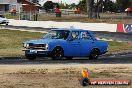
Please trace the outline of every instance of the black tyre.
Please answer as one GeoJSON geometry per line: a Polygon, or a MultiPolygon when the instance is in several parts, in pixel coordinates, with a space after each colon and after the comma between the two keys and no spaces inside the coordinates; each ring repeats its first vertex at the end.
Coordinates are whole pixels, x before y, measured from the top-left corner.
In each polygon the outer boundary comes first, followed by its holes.
{"type": "Polygon", "coordinates": [[[63,49],[59,47],[56,48],[52,51],[51,56],[53,60],[62,60],[64,55],[63,49]]]}
{"type": "Polygon", "coordinates": [[[68,60],[72,60],[73,57],[67,56],[69,57],[64,57],[68,60]]]}
{"type": "Polygon", "coordinates": [[[35,60],[36,58],[36,56],[35,55],[25,54],[26,59],[31,60],[35,60]]]}
{"type": "Polygon", "coordinates": [[[97,49],[93,49],[90,54],[89,58],[90,60],[94,60],[98,58],[99,54],[99,50],[97,49]]]}
{"type": "Polygon", "coordinates": [[[8,25],[8,23],[5,24],[8,25]]]}
{"type": "Polygon", "coordinates": [[[83,86],[87,86],[90,85],[90,80],[87,78],[83,78],[80,80],[80,84],[83,86]]]}

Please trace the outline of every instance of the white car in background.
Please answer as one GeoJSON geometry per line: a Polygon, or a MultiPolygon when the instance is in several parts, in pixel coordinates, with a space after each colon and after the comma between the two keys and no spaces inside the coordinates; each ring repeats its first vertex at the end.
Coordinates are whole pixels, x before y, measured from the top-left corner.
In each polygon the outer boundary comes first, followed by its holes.
{"type": "Polygon", "coordinates": [[[0,24],[4,24],[8,25],[9,23],[9,21],[4,15],[0,14],[0,24]]]}

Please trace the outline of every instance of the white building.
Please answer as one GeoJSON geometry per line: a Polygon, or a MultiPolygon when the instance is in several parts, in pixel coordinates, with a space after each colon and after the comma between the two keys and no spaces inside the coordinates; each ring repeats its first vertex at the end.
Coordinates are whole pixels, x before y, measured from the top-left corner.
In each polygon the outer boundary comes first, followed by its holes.
{"type": "Polygon", "coordinates": [[[17,0],[0,0],[0,11],[4,12],[2,11],[8,11],[13,8],[17,8],[17,0]]]}

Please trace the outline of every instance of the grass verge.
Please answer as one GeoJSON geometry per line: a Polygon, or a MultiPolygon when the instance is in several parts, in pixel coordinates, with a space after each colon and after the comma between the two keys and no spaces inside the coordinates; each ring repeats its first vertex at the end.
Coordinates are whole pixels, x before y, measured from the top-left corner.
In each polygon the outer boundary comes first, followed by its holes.
{"type": "Polygon", "coordinates": [[[23,54],[22,50],[23,46],[22,43],[27,40],[33,39],[37,39],[44,35],[43,33],[33,32],[21,31],[15,30],[11,30],[1,29],[0,32],[0,56],[8,56],[6,57],[11,56],[15,57],[14,56],[16,57],[17,56],[22,56],[23,54]]]}
{"type": "MultiPolygon", "coordinates": [[[[23,48],[22,43],[23,42],[27,40],[36,39],[41,38],[44,34],[45,33],[33,32],[21,31],[17,30],[13,30],[1,29],[0,32],[0,56],[13,57],[23,56],[25,54],[22,51],[23,48]]],[[[119,52],[128,50],[132,50],[132,44],[131,44],[124,42],[116,42],[112,41],[110,42],[109,43],[109,52],[107,53],[119,52]]]]}
{"type": "Polygon", "coordinates": [[[132,20],[128,19],[114,19],[116,18],[113,19],[109,18],[95,19],[90,19],[86,17],[80,16],[63,16],[59,18],[51,15],[47,15],[49,16],[40,16],[38,17],[38,21],[51,21],[64,22],[78,22],[91,23],[110,23],[114,24],[121,23],[130,23],[131,25],[132,21],[132,20]]]}
{"type": "Polygon", "coordinates": [[[131,51],[132,49],[132,43],[126,42],[120,42],[110,41],[108,42],[109,44],[109,52],[107,53],[116,53],[120,52],[131,51]]]}
{"type": "MultiPolygon", "coordinates": [[[[131,24],[132,22],[131,17],[130,19],[126,18],[128,19],[122,18],[122,15],[120,19],[115,19],[117,18],[116,17],[118,18],[118,14],[117,17],[116,15],[114,16],[106,14],[106,18],[105,18],[101,16],[103,18],[99,19],[90,19],[86,16],[88,15],[80,16],[82,15],[73,14],[75,15],[62,15],[62,17],[55,17],[55,15],[51,14],[47,14],[43,15],[38,15],[38,21],[55,21],[59,22],[57,21],[62,22],[78,22],[93,23],[110,23],[114,24],[119,23],[125,23],[129,24],[127,23],[131,24]],[[107,16],[111,16],[109,17],[107,19],[107,16]]],[[[13,15],[5,14],[5,16],[9,19],[14,19],[18,20],[19,19],[19,15],[11,16],[13,15]]],[[[32,14],[32,20],[34,20],[34,16],[32,14]]]]}

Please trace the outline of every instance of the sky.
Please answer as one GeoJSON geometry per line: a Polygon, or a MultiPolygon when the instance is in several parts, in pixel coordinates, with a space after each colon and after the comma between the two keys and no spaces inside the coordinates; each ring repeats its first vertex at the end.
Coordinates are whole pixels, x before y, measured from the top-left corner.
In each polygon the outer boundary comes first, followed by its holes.
{"type": "MultiPolygon", "coordinates": [[[[77,4],[80,3],[78,2],[82,0],[79,0],[40,0],[40,4],[42,5],[47,1],[59,2],[60,3],[62,1],[62,3],[66,3],[65,2],[68,4],[72,4],[73,3],[77,4]]],[[[114,0],[113,0],[111,1],[116,1],[114,0]]]]}

